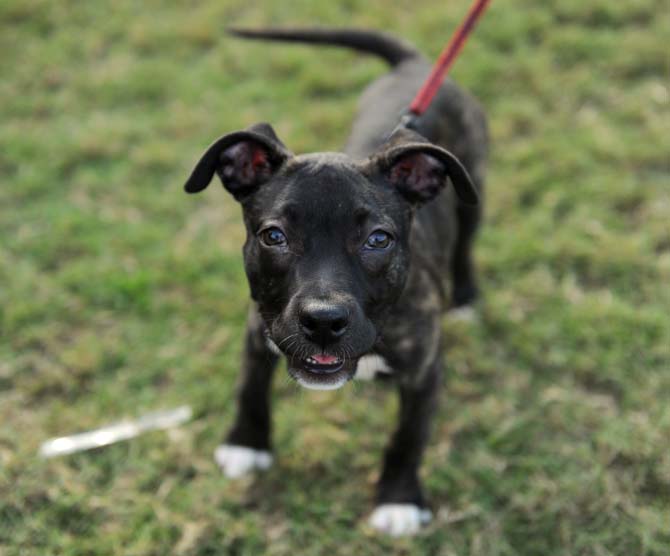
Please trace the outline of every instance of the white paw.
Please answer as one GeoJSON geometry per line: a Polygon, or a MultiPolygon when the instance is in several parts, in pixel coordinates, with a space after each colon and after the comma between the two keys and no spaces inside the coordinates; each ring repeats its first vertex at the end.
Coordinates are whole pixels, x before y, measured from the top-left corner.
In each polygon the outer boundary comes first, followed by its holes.
{"type": "Polygon", "coordinates": [[[375,509],[369,519],[369,524],[378,531],[396,537],[414,535],[420,530],[421,526],[430,522],[432,518],[432,512],[426,509],[422,509],[415,505],[411,504],[382,504],[375,509]]]}
{"type": "Polygon", "coordinates": [[[473,306],[469,305],[464,305],[459,307],[455,308],[449,310],[447,314],[449,319],[453,321],[466,322],[470,323],[475,321],[477,316],[476,312],[473,306]]]}
{"type": "Polygon", "coordinates": [[[240,446],[222,444],[216,448],[214,455],[215,460],[227,478],[234,479],[239,478],[256,470],[267,470],[272,464],[273,460],[271,452],[255,450],[251,448],[240,446]]]}

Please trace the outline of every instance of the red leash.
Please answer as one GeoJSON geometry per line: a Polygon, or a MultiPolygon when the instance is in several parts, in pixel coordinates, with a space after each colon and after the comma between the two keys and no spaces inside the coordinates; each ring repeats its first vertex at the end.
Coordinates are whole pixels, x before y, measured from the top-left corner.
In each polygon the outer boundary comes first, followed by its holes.
{"type": "Polygon", "coordinates": [[[475,0],[463,22],[454,34],[448,44],[442,52],[430,74],[413,100],[409,108],[409,114],[410,118],[422,115],[427,109],[432,101],[447,73],[463,46],[468,36],[473,29],[477,21],[483,13],[490,0],[475,0]]]}

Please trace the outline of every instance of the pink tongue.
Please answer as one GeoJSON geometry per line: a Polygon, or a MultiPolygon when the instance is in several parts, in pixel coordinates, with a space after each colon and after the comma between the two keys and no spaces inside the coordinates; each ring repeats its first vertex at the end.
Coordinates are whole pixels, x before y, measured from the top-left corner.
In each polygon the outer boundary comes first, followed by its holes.
{"type": "Polygon", "coordinates": [[[332,364],[337,362],[338,358],[334,356],[328,355],[313,355],[312,357],[317,363],[322,364],[332,364]]]}

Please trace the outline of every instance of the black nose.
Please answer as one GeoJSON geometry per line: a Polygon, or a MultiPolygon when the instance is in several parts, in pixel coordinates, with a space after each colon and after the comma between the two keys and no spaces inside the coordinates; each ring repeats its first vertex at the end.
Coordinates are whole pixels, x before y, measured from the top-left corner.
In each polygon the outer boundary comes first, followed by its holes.
{"type": "Polygon", "coordinates": [[[300,312],[299,319],[301,329],[309,339],[321,344],[326,344],[335,341],[344,334],[348,325],[348,312],[345,307],[318,302],[313,302],[305,305],[300,312]]]}

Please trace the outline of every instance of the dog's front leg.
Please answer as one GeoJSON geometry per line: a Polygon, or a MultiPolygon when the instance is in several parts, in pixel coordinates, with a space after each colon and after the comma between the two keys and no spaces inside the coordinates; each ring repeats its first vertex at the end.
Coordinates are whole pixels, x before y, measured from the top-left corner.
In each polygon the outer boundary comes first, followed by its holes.
{"type": "Polygon", "coordinates": [[[238,392],[237,412],[234,423],[229,432],[224,443],[216,449],[215,458],[225,475],[230,478],[240,477],[258,469],[267,469],[272,464],[271,445],[270,388],[278,357],[269,347],[264,332],[263,323],[255,307],[249,313],[242,368],[242,377],[238,392]]]}
{"type": "Polygon", "coordinates": [[[426,506],[418,474],[423,453],[429,436],[431,419],[437,403],[441,374],[441,353],[438,354],[425,376],[418,384],[399,384],[400,399],[399,424],[386,451],[382,473],[377,486],[377,506],[370,519],[370,524],[376,529],[394,536],[409,535],[416,533],[422,525],[430,521],[431,513],[426,506]]]}

